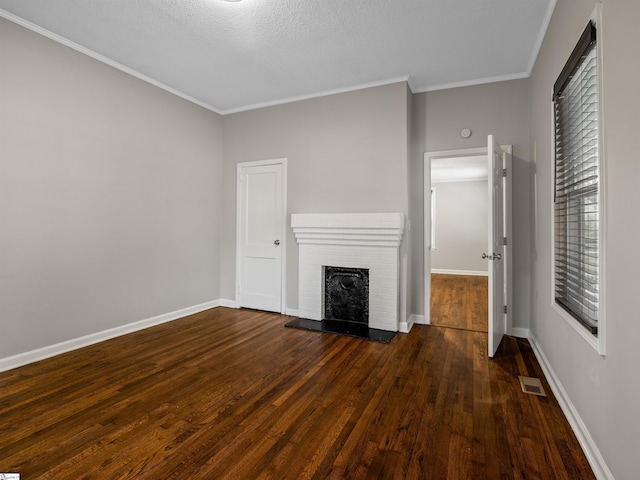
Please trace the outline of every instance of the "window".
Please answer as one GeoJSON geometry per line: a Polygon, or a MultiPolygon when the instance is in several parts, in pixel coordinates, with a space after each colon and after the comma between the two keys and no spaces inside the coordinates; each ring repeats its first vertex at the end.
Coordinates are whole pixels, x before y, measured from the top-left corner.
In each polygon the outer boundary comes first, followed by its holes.
{"type": "Polygon", "coordinates": [[[581,323],[594,336],[598,335],[600,268],[600,186],[598,106],[598,84],[596,34],[595,25],[590,22],[555,84],[553,97],[555,130],[554,267],[555,283],[554,287],[555,301],[558,305],[581,323]]]}

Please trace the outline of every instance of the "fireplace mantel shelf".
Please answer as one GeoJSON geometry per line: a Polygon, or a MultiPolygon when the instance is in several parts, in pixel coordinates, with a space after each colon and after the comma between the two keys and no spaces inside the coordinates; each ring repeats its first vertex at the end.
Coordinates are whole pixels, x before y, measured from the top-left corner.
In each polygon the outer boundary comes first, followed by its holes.
{"type": "Polygon", "coordinates": [[[404,213],[367,213],[365,214],[293,214],[291,220],[292,227],[299,244],[355,245],[370,246],[383,246],[398,247],[401,243],[404,230],[404,213]]]}

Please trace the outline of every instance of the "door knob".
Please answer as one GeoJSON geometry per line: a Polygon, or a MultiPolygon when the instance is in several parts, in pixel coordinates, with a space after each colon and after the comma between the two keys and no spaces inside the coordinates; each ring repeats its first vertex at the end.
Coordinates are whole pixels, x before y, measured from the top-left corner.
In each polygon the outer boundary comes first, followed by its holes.
{"type": "Polygon", "coordinates": [[[501,260],[501,254],[499,253],[494,253],[493,255],[493,259],[496,260],[501,260]]]}
{"type": "Polygon", "coordinates": [[[275,240],[274,243],[274,245],[278,246],[279,244],[280,246],[280,240],[275,240]]]}
{"type": "Polygon", "coordinates": [[[485,253],[482,254],[482,259],[487,259],[492,260],[492,255],[488,255],[485,253]]]}

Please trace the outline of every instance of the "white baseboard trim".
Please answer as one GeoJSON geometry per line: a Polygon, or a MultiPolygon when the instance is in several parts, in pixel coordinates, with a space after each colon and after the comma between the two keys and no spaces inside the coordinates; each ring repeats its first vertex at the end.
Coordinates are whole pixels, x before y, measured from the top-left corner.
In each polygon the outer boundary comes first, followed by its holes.
{"type": "Polygon", "coordinates": [[[398,327],[398,331],[401,333],[409,333],[414,323],[414,320],[413,315],[410,315],[409,318],[404,321],[400,321],[398,327]]]}
{"type": "Polygon", "coordinates": [[[531,338],[531,333],[529,329],[528,328],[516,327],[512,327],[510,335],[514,337],[527,339],[531,338]]]}
{"type": "Polygon", "coordinates": [[[413,319],[414,317],[414,322],[415,324],[426,325],[427,323],[426,319],[424,315],[414,314],[412,314],[413,319]]]}
{"type": "Polygon", "coordinates": [[[441,269],[432,269],[430,273],[439,274],[458,275],[481,276],[488,276],[488,271],[479,271],[463,270],[441,269]]]}
{"type": "Polygon", "coordinates": [[[613,475],[607,466],[597,446],[563,386],[558,378],[552,368],[534,335],[530,333],[529,340],[535,355],[556,398],[562,410],[570,424],[595,475],[598,480],[615,480],[613,475]]]}
{"type": "Polygon", "coordinates": [[[0,358],[0,372],[5,371],[74,350],[110,339],[150,327],[171,321],[209,309],[221,306],[221,300],[214,300],[153,317],[88,335],[55,344],[4,358],[0,358]]]}
{"type": "Polygon", "coordinates": [[[293,316],[295,317],[299,317],[299,310],[297,309],[285,309],[285,315],[293,316]]]}
{"type": "Polygon", "coordinates": [[[225,299],[220,299],[219,302],[219,306],[230,308],[239,308],[236,301],[235,300],[225,299]]]}
{"type": "Polygon", "coordinates": [[[421,315],[411,314],[406,322],[400,322],[399,327],[399,333],[409,333],[411,330],[414,324],[424,324],[424,317],[425,316],[421,315]]]}

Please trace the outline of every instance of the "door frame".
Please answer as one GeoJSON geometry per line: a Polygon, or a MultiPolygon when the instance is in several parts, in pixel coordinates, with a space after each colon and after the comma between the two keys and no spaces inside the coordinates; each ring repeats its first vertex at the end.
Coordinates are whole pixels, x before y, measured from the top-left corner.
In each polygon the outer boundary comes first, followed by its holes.
{"type": "Polygon", "coordinates": [[[278,158],[276,159],[242,162],[237,164],[236,187],[236,275],[235,300],[236,308],[240,308],[239,301],[240,297],[239,293],[242,282],[241,253],[242,253],[241,240],[241,223],[243,203],[241,181],[242,170],[246,168],[263,166],[278,165],[282,166],[282,192],[283,205],[282,216],[283,220],[282,225],[282,230],[280,236],[280,246],[282,250],[281,259],[281,297],[280,314],[286,313],[286,279],[287,275],[286,268],[287,228],[288,224],[287,217],[287,158],[278,158]]]}
{"type": "MultiPolygon", "coordinates": [[[[423,224],[424,228],[423,237],[424,320],[423,324],[431,324],[430,306],[431,300],[431,203],[431,198],[425,193],[427,188],[431,188],[431,162],[436,159],[441,159],[474,156],[487,155],[487,146],[473,148],[425,152],[423,163],[423,224]]],[[[513,312],[512,293],[513,244],[512,223],[512,200],[511,196],[513,175],[511,158],[512,154],[512,145],[501,145],[502,149],[508,154],[507,177],[505,188],[506,195],[509,200],[505,202],[505,215],[510,220],[506,221],[507,229],[506,233],[508,240],[505,249],[506,270],[505,279],[507,287],[506,298],[507,302],[506,327],[507,335],[512,333],[512,316],[513,312]]]]}

